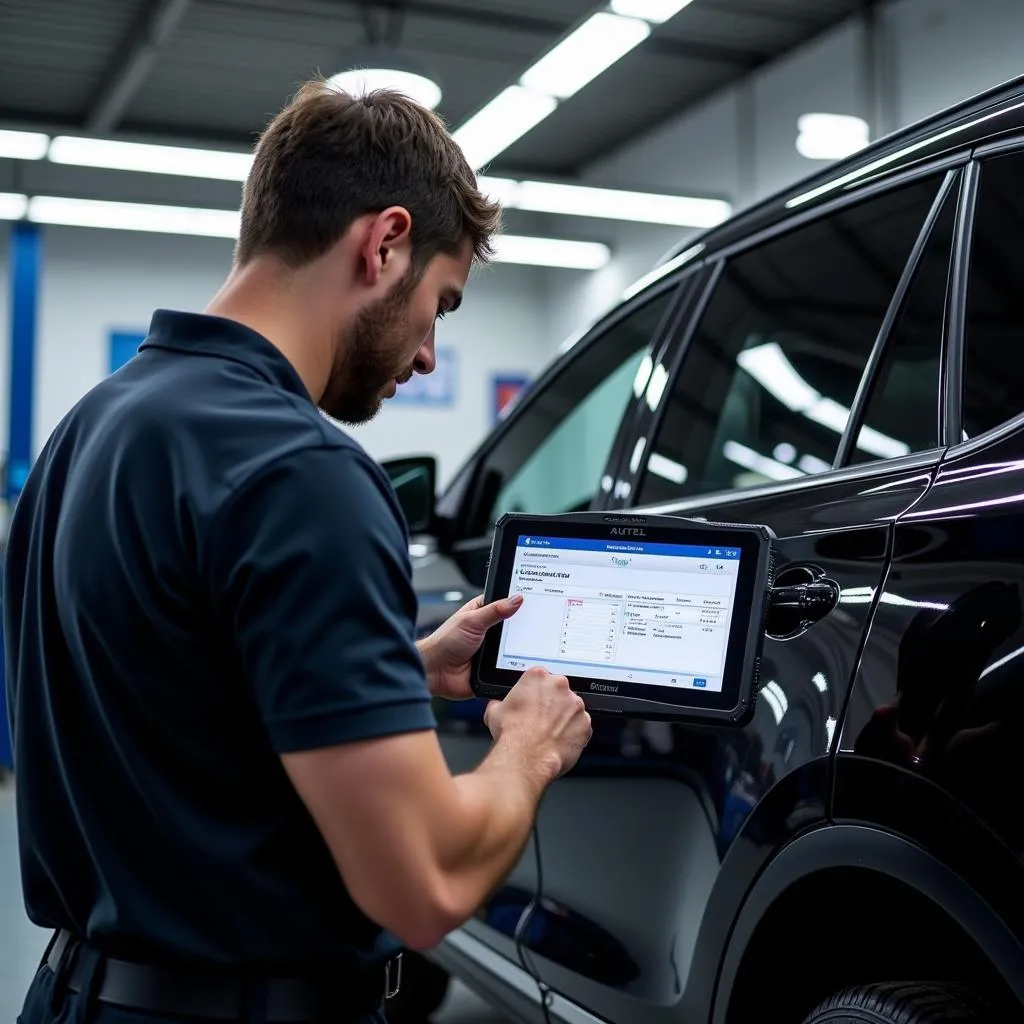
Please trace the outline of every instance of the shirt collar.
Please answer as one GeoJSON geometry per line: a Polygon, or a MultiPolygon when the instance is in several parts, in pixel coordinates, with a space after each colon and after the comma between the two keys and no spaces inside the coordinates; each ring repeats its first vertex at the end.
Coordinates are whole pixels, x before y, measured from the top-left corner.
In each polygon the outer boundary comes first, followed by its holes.
{"type": "Polygon", "coordinates": [[[251,368],[271,383],[275,384],[312,402],[312,398],[295,369],[279,349],[260,333],[236,321],[223,317],[162,309],[157,309],[153,315],[148,335],[139,349],[157,348],[189,354],[214,356],[235,361],[251,368]]]}

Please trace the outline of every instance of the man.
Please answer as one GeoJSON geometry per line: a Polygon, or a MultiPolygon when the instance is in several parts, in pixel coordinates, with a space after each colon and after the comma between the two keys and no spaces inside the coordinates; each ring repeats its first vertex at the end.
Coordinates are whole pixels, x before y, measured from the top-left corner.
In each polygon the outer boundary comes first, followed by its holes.
{"type": "Polygon", "coordinates": [[[545,786],[574,764],[590,735],[590,720],[564,678],[529,672],[503,703],[487,709],[494,749],[474,773],[452,777],[440,751],[428,696],[468,697],[468,662],[488,628],[515,613],[514,603],[470,604],[417,649],[406,532],[389,482],[358,445],[317,411],[352,424],[367,420],[410,374],[434,369],[434,319],[457,309],[473,259],[487,260],[498,215],[439,119],[401,96],[377,92],[358,99],[311,82],[265,130],[245,189],[235,266],[203,315],[158,310],[138,357],[83,398],[51,436],[18,503],[10,532],[5,610],[23,881],[29,916],[56,933],[26,999],[23,1024],[57,1021],[379,1021],[390,962],[399,947],[429,948],[470,915],[517,861],[545,786]]]}

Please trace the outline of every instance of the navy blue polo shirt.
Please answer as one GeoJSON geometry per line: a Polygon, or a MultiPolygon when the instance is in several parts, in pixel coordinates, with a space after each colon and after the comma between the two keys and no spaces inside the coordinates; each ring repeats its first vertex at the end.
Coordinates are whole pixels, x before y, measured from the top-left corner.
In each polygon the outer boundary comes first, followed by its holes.
{"type": "Polygon", "coordinates": [[[405,524],[386,475],[353,440],[320,414],[291,365],[269,341],[235,321],[159,310],[137,357],[86,395],[57,428],[37,461],[14,513],[7,552],[4,617],[24,891],[29,917],[37,924],[84,934],[114,956],[246,966],[282,973],[373,962],[394,950],[394,942],[356,908],[318,831],[286,777],[279,754],[435,727],[422,663],[414,642],[415,605],[405,524]]]}

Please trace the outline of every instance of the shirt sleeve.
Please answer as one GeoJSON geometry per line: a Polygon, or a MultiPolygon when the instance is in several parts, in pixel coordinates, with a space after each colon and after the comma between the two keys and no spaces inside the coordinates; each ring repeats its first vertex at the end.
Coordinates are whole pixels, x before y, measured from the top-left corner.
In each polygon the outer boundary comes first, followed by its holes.
{"type": "Polygon", "coordinates": [[[209,549],[214,602],[229,632],[276,751],[283,753],[436,728],[423,666],[415,641],[416,598],[412,586],[406,529],[389,482],[368,456],[356,450],[327,447],[302,450],[267,467],[232,497],[215,522],[209,549]]]}

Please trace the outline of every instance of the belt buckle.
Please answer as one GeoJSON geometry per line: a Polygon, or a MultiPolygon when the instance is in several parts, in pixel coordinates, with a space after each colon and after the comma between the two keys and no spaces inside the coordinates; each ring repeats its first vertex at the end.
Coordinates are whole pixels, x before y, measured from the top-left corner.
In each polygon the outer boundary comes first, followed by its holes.
{"type": "Polygon", "coordinates": [[[384,1000],[388,1000],[396,996],[400,990],[402,977],[402,962],[403,954],[400,952],[393,958],[386,963],[385,968],[384,1000]],[[394,968],[394,979],[392,979],[393,970],[394,968]]]}

